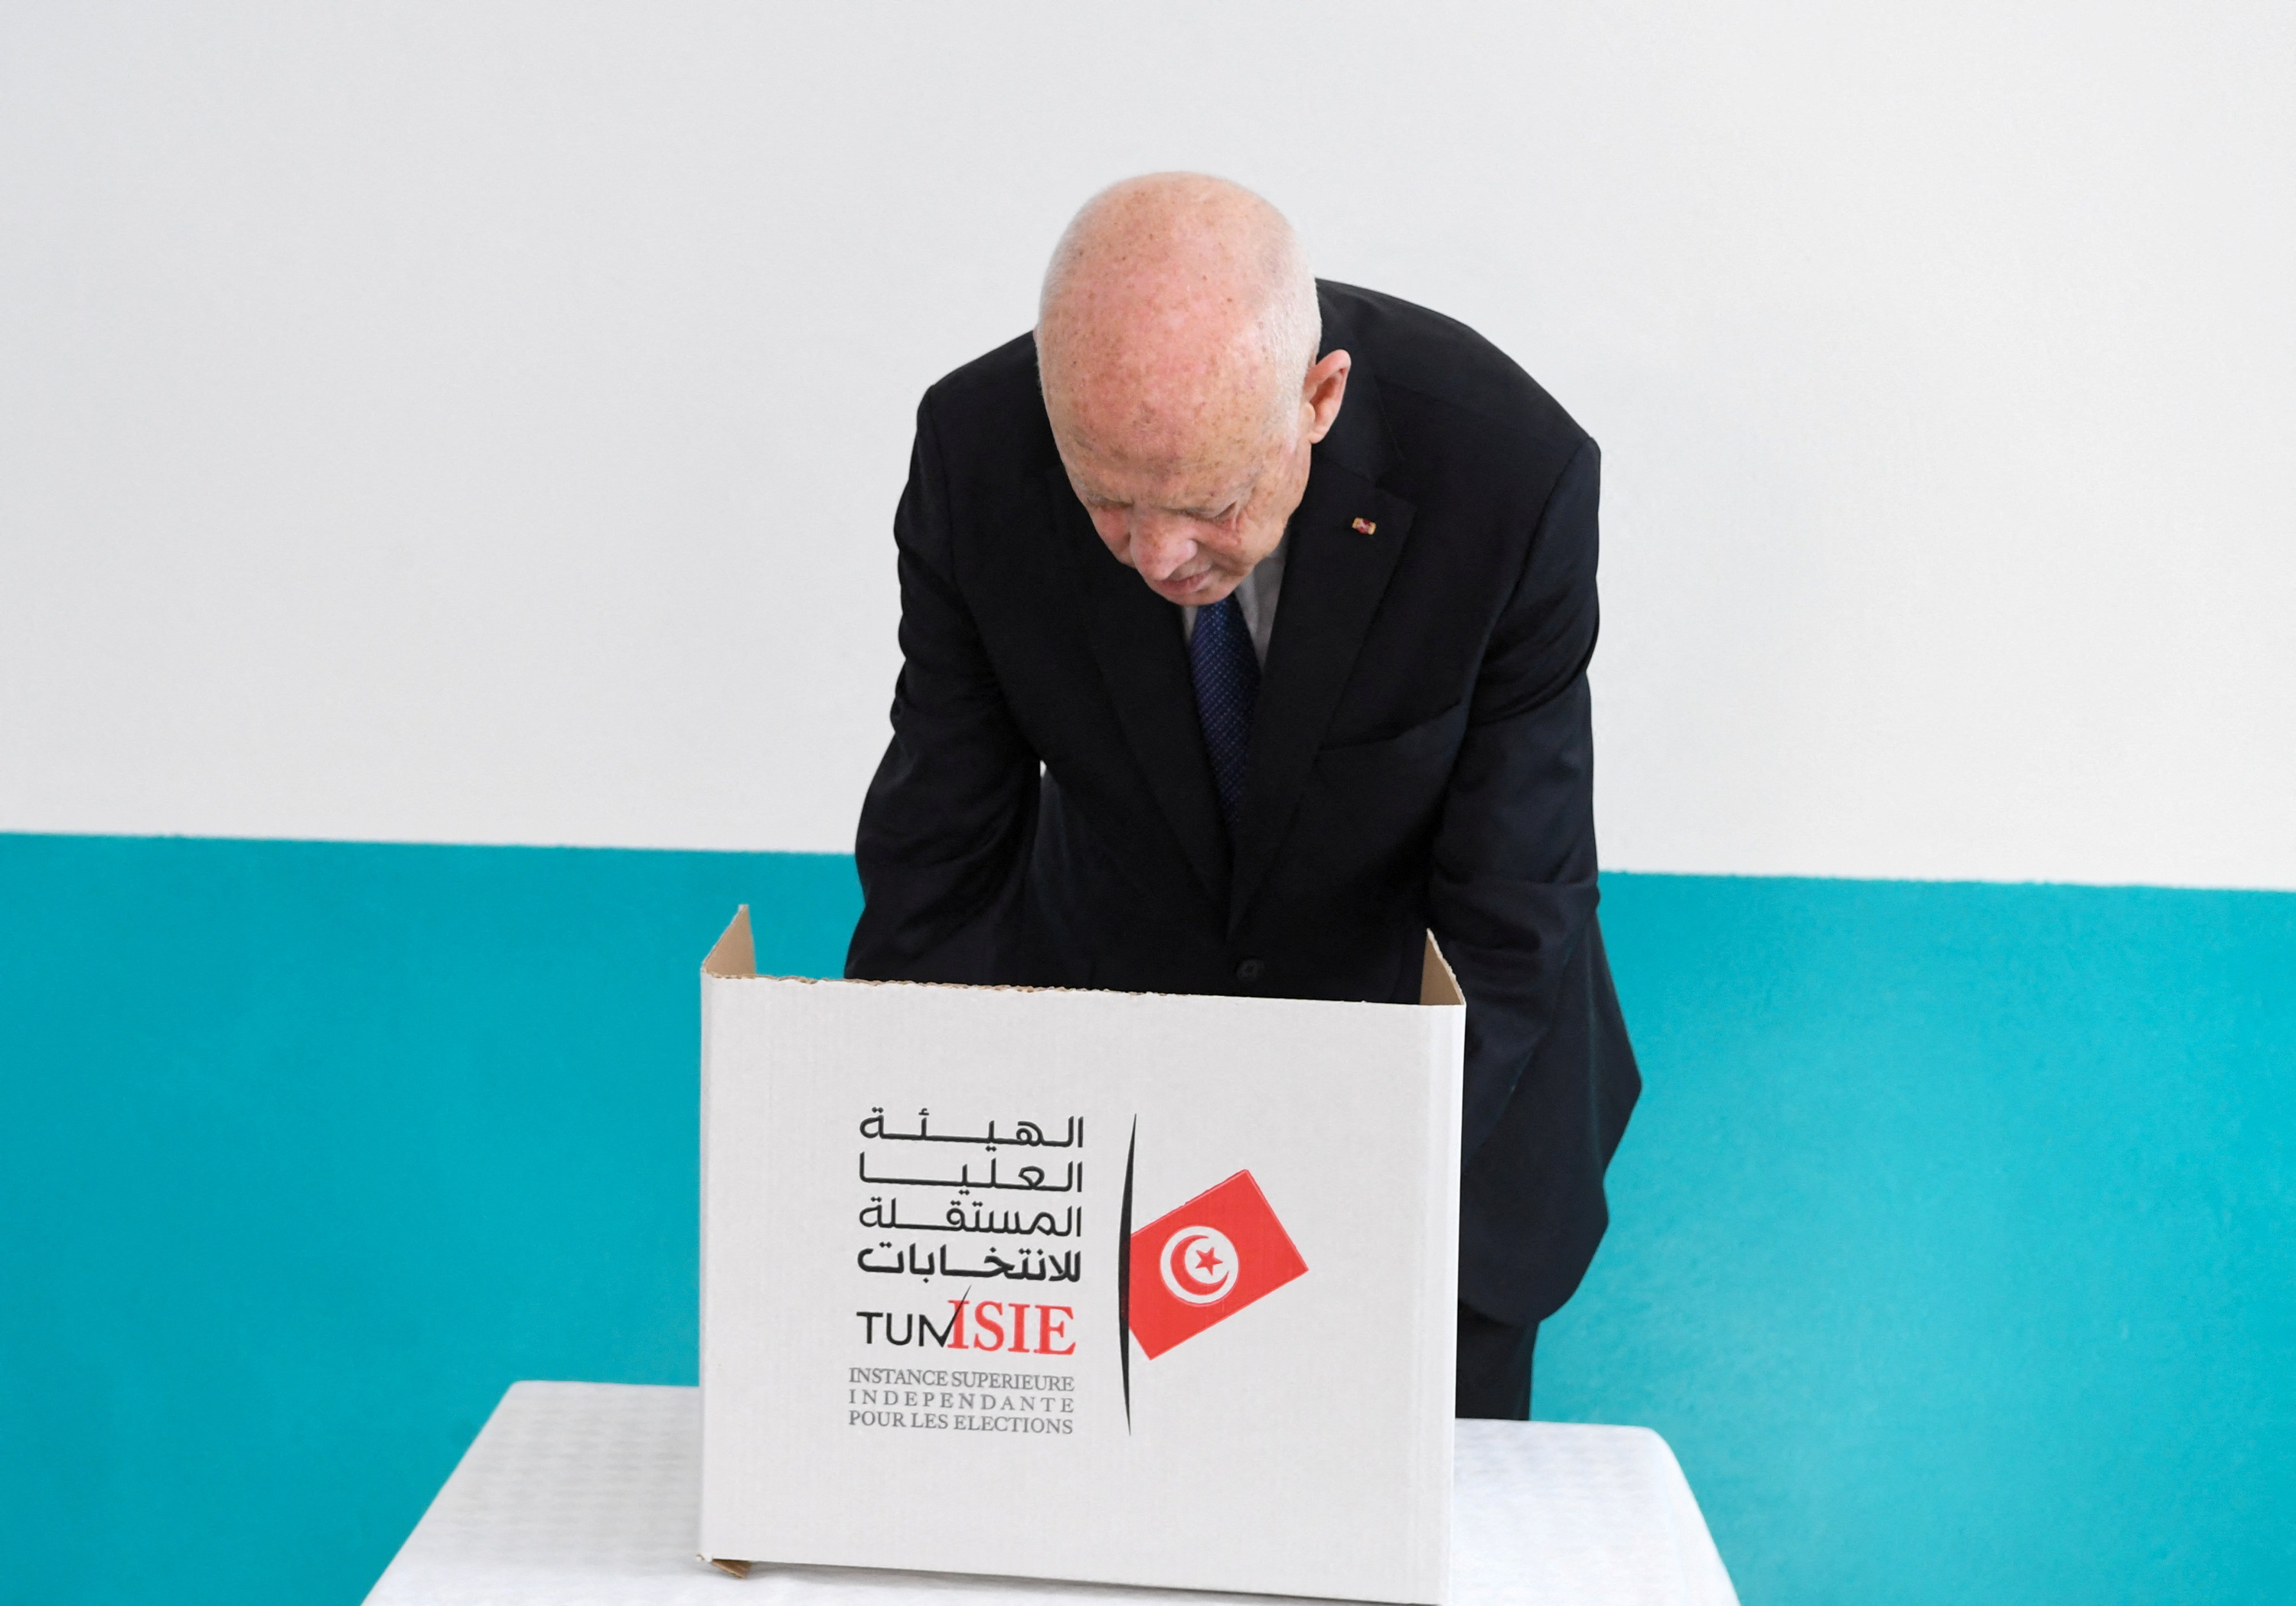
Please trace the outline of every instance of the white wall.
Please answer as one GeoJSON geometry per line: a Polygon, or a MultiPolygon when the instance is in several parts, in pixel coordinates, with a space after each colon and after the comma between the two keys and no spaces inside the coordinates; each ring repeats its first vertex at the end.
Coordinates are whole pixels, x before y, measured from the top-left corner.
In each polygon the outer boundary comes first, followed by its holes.
{"type": "Polygon", "coordinates": [[[1632,868],[2296,886],[2296,35],[2288,6],[1791,4],[946,6],[441,4],[106,8],[0,3],[0,829],[840,849],[883,736],[895,607],[888,533],[915,394],[937,374],[1028,325],[1041,257],[1084,195],[1129,171],[1199,166],[1252,183],[1294,215],[1325,273],[1422,299],[1480,326],[1552,388],[1606,446],[1606,632],[1597,678],[1605,863],[1632,868]]]}

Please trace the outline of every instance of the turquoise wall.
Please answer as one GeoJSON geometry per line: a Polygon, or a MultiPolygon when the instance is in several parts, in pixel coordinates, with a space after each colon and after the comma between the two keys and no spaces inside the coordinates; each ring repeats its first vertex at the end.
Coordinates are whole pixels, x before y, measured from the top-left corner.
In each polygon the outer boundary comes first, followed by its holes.
{"type": "MultiPolygon", "coordinates": [[[[696,965],[735,903],[756,905],[763,967],[831,973],[858,902],[849,860],[831,857],[0,836],[0,1598],[56,1606],[157,1600],[294,1606],[359,1601],[506,1383],[521,1376],[690,1382],[694,1370],[696,965]]],[[[1680,1454],[1749,1606],[2296,1600],[2296,895],[1614,875],[1607,879],[1603,918],[1649,1087],[1613,1171],[1614,1227],[1585,1290],[1541,1339],[1538,1414],[1652,1424],[1680,1454]]]]}

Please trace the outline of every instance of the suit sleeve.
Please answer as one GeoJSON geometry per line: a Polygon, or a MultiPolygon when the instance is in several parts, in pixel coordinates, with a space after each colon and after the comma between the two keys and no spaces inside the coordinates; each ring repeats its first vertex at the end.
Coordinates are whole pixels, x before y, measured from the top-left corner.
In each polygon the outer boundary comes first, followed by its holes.
{"type": "Polygon", "coordinates": [[[1462,1296],[1505,1321],[1540,1320],[1574,1290],[1606,1222],[1601,1178],[1633,1094],[1620,1095],[1621,1074],[1638,1088],[1618,1017],[1595,920],[1598,892],[1592,802],[1593,747],[1587,668],[1595,643],[1599,452],[1590,439],[1572,457],[1547,497],[1520,574],[1485,653],[1433,847],[1430,922],[1468,999],[1463,1116],[1463,1190],[1518,1202],[1492,1243],[1462,1241],[1462,1296]],[[1603,1064],[1606,1042],[1625,1056],[1625,1064],[1603,1064]]]}
{"type": "Polygon", "coordinates": [[[928,396],[920,408],[910,474],[894,520],[902,609],[899,638],[903,659],[891,709],[892,738],[865,799],[855,848],[865,903],[849,950],[845,974],[855,979],[983,983],[1011,979],[1021,938],[1021,890],[1037,800],[1039,760],[1015,725],[956,577],[949,496],[928,396]]]}

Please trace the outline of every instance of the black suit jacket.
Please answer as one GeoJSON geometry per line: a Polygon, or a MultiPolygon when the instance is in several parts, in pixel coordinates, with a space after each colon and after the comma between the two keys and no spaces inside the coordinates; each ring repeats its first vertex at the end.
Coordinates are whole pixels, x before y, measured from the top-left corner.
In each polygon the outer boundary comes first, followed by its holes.
{"type": "Polygon", "coordinates": [[[1415,1003],[1423,930],[1434,931],[1467,996],[1460,1297],[1504,1322],[1538,1321],[1573,1292],[1606,1225],[1602,1176],[1640,1088],[1598,930],[1587,665],[1596,637],[1598,448],[1552,398],[1505,356],[1463,324],[1382,294],[1323,283],[1324,347],[1353,355],[1349,386],[1297,511],[1257,709],[1239,839],[1231,855],[1196,715],[1179,614],[1108,553],[1063,475],[1041,400],[1032,340],[1025,335],[942,379],[921,404],[910,478],[895,520],[903,610],[892,741],[865,800],[856,848],[866,901],[847,961],[852,977],[1415,1003]]]}

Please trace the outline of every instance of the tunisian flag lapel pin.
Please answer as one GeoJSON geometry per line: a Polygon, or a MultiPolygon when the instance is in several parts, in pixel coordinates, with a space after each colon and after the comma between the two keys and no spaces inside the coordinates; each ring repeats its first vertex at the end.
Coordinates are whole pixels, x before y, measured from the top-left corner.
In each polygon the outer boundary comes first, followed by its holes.
{"type": "Polygon", "coordinates": [[[1307,1266],[1250,1172],[1245,1169],[1132,1233],[1129,1242],[1129,1327],[1151,1360],[1307,1273],[1307,1266]]]}
{"type": "Polygon", "coordinates": [[[1377,527],[1376,522],[1368,519],[1358,517],[1352,520],[1352,528],[1356,532],[1368,536],[1375,534],[1377,527]]]}

